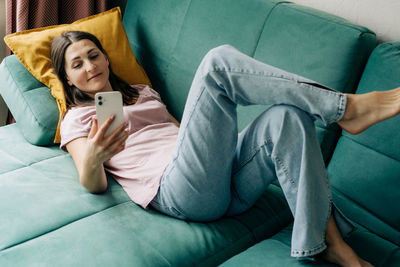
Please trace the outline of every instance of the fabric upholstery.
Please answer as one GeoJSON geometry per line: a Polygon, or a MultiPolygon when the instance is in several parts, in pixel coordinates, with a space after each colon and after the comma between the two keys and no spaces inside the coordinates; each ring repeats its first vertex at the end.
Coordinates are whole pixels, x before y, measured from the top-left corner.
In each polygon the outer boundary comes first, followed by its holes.
{"type": "MultiPolygon", "coordinates": [[[[242,267],[265,266],[288,266],[292,267],[303,266],[316,266],[333,267],[337,265],[321,261],[316,262],[310,258],[301,261],[294,258],[287,257],[290,253],[290,249],[292,224],[282,230],[277,234],[269,238],[258,243],[220,265],[222,267],[242,267]]],[[[346,241],[356,252],[359,256],[377,266],[394,267],[398,266],[400,260],[399,255],[400,251],[398,247],[392,243],[381,238],[380,236],[376,235],[361,227],[349,236],[346,241]]]]}
{"type": "MultiPolygon", "coordinates": [[[[400,169],[400,152],[399,148],[400,132],[400,117],[396,116],[371,127],[359,135],[352,135],[344,133],[338,144],[328,169],[338,204],[349,217],[373,232],[400,246],[400,213],[398,208],[394,203],[400,202],[400,181],[399,177],[400,169]]],[[[376,90],[379,91],[391,89],[400,86],[400,43],[386,43],[379,46],[374,50],[370,57],[358,87],[357,93],[364,93],[376,90]]]]}
{"type": "Polygon", "coordinates": [[[74,265],[97,266],[189,266],[193,265],[214,266],[255,243],[273,234],[291,221],[291,215],[280,189],[274,186],[260,198],[254,208],[239,216],[229,217],[210,223],[187,222],[166,216],[152,210],[144,210],[132,202],[119,184],[109,177],[109,187],[105,193],[98,195],[89,193],[80,183],[72,158],[56,146],[42,147],[29,144],[20,133],[17,124],[0,127],[0,157],[2,161],[0,168],[0,232],[0,266],[70,266],[74,265]]]}
{"type": "Polygon", "coordinates": [[[22,64],[14,54],[5,58],[0,66],[0,93],[8,106],[17,122],[18,127],[26,140],[35,145],[48,145],[52,144],[55,136],[59,117],[59,112],[56,101],[52,96],[49,88],[36,79],[22,64]]]}

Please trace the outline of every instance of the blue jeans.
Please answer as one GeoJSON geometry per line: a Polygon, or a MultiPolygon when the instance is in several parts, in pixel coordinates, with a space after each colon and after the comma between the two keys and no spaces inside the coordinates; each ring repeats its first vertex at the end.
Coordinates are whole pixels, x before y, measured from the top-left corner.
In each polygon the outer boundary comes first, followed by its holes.
{"type": "Polygon", "coordinates": [[[203,59],[197,71],[188,96],[172,161],[166,169],[157,195],[151,203],[155,209],[174,217],[196,221],[212,221],[222,216],[239,214],[250,208],[263,193],[271,182],[278,178],[294,218],[291,255],[295,257],[303,257],[315,255],[325,249],[325,233],[328,219],[333,209],[340,231],[345,234],[352,230],[352,226],[347,220],[332,204],[330,185],[314,127],[313,120],[318,120],[327,125],[340,120],[344,113],[347,99],[343,93],[334,91],[303,77],[286,72],[258,61],[242,53],[230,46],[226,45],[212,49],[203,59]],[[249,125],[238,136],[236,105],[245,105],[257,104],[272,105],[249,125]]]}

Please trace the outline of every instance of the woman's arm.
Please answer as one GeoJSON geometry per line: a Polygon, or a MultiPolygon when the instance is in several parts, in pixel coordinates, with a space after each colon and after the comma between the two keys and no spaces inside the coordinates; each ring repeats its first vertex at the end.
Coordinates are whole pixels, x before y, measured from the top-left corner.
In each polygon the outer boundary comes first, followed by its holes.
{"type": "Polygon", "coordinates": [[[125,129],[126,124],[124,123],[112,133],[108,136],[103,136],[114,118],[110,117],[98,130],[97,119],[93,119],[92,127],[88,136],[76,139],[70,142],[66,146],[74,161],[79,174],[81,184],[91,193],[103,193],[107,188],[107,182],[106,175],[104,170],[103,163],[124,149],[124,143],[129,134],[125,129]]]}

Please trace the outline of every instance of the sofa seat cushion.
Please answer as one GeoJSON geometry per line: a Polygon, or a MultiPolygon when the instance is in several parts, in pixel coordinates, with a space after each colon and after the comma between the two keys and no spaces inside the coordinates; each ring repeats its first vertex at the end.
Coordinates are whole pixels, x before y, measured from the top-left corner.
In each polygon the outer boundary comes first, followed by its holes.
{"type": "MultiPolygon", "coordinates": [[[[338,266],[323,261],[305,260],[300,261],[290,256],[290,246],[291,242],[292,224],[272,237],[262,241],[230,259],[221,265],[221,267],[229,267],[278,266],[288,266],[292,267],[301,266],[338,266]]],[[[400,249],[392,243],[387,241],[379,236],[361,227],[359,227],[356,231],[352,232],[346,241],[356,252],[362,258],[370,262],[376,266],[394,267],[400,265],[400,249]]]]}
{"type": "Polygon", "coordinates": [[[137,266],[187,266],[195,264],[206,266],[217,265],[257,242],[273,235],[292,220],[291,214],[281,190],[274,185],[263,195],[252,209],[238,216],[225,218],[209,223],[200,223],[178,220],[161,214],[153,210],[145,210],[132,202],[119,184],[108,176],[109,187],[104,194],[89,194],[79,182],[78,175],[70,155],[60,150],[57,146],[47,147],[34,146],[25,140],[16,124],[0,127],[0,209],[2,213],[0,217],[0,266],[30,266],[34,265],[47,266],[132,266],[132,262],[137,266]]]}

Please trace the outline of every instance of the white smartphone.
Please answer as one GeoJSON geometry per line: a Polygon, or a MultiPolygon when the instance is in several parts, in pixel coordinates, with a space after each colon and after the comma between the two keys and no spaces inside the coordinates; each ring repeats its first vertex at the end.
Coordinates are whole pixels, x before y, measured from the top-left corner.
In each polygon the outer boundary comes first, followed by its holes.
{"type": "Polygon", "coordinates": [[[95,98],[96,114],[98,122],[98,128],[110,117],[108,116],[115,115],[114,119],[105,134],[107,136],[120,126],[124,121],[122,96],[120,92],[116,91],[110,92],[101,92],[95,94],[95,98]]]}

